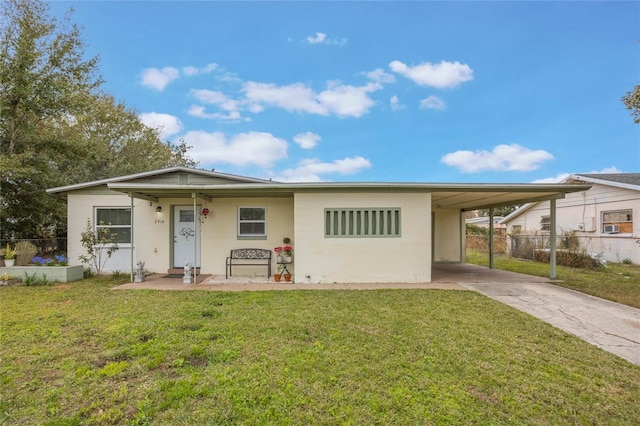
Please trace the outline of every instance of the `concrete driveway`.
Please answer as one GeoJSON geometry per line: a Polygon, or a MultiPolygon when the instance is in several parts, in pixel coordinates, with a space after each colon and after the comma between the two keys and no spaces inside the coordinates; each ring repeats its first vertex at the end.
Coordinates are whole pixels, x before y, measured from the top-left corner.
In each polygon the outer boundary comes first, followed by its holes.
{"type": "Polygon", "coordinates": [[[640,309],[635,308],[602,299],[544,282],[475,282],[471,280],[456,282],[463,287],[472,290],[534,316],[603,349],[640,366],[640,309]]]}

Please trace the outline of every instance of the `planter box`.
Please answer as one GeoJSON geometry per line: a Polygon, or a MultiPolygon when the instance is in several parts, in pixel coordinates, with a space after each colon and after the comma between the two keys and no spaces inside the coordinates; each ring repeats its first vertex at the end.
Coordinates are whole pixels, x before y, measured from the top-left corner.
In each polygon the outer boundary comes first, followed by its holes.
{"type": "Polygon", "coordinates": [[[46,275],[47,280],[51,282],[69,282],[83,279],[83,266],[80,265],[76,266],[24,266],[0,267],[0,275],[6,274],[12,277],[21,278],[24,282],[25,276],[25,272],[28,276],[32,276],[35,272],[36,279],[42,279],[43,275],[46,275]]]}

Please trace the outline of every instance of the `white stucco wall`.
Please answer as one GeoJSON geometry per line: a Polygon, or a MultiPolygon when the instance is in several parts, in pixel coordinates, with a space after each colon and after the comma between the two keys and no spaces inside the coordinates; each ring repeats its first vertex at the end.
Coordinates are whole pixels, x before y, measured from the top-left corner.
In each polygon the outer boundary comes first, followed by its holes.
{"type": "Polygon", "coordinates": [[[296,283],[322,283],[431,282],[431,194],[417,193],[398,194],[388,193],[296,193],[295,198],[295,257],[294,262],[296,283]],[[325,208],[362,208],[401,207],[401,237],[365,238],[325,238],[325,228],[324,215],[325,208]]]}
{"type": "MultiPolygon", "coordinates": [[[[128,196],[111,191],[106,189],[80,190],[68,195],[68,231],[67,254],[69,258],[70,265],[83,265],[78,256],[85,254],[85,250],[81,243],[81,233],[86,229],[88,219],[93,226],[95,220],[94,213],[96,207],[130,207],[130,199],[128,196]]],[[[106,260],[104,264],[104,271],[109,272],[117,270],[129,273],[130,269],[131,244],[122,244],[112,257],[106,260]]],[[[136,205],[140,205],[144,201],[136,200],[136,205]]]]}
{"type": "MultiPolygon", "coordinates": [[[[294,240],[293,213],[293,198],[273,198],[267,199],[257,198],[215,199],[210,202],[197,200],[198,208],[208,207],[210,214],[201,222],[201,273],[225,275],[225,260],[232,248],[262,248],[271,250],[275,247],[283,245],[282,239],[286,236],[294,240]],[[239,239],[237,235],[237,211],[240,206],[267,207],[267,238],[239,239]]],[[[165,272],[172,267],[172,213],[174,205],[192,206],[192,199],[161,199],[151,205],[149,201],[134,199],[134,265],[139,260],[144,261],[146,269],[152,272],[165,272]],[[156,213],[156,208],[159,204],[162,208],[162,213],[156,213]]],[[[80,234],[86,227],[88,218],[94,223],[94,207],[130,207],[132,200],[126,195],[107,190],[93,191],[77,191],[68,195],[68,255],[72,265],[80,265],[79,256],[85,253],[80,241],[80,234]]],[[[119,250],[105,263],[104,272],[118,271],[129,272],[131,263],[131,244],[121,244],[119,250]]],[[[266,275],[266,269],[258,267],[234,268],[234,275],[266,275]]],[[[272,262],[272,272],[276,271],[275,258],[272,262]]]]}
{"type": "MultiPolygon", "coordinates": [[[[209,216],[202,225],[202,273],[225,275],[225,260],[231,249],[244,248],[260,248],[272,250],[277,246],[283,246],[283,237],[288,237],[295,243],[293,212],[293,198],[235,198],[231,199],[215,199],[211,202],[204,203],[203,207],[207,207],[210,211],[209,216]],[[267,231],[267,238],[245,239],[239,239],[237,235],[238,207],[266,207],[267,231]]],[[[239,267],[233,266],[233,274],[248,276],[255,275],[262,276],[266,275],[266,269],[262,267],[239,267]]],[[[276,272],[276,266],[275,253],[272,253],[272,274],[276,272]]]]}
{"type": "Polygon", "coordinates": [[[434,209],[434,215],[435,219],[434,226],[434,262],[453,263],[462,261],[461,256],[462,233],[461,214],[459,209],[434,209]]]}

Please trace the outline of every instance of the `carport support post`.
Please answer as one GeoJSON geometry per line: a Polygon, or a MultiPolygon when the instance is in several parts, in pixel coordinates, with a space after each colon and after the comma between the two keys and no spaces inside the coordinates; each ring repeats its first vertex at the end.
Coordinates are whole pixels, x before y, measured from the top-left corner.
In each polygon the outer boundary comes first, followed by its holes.
{"type": "Polygon", "coordinates": [[[557,275],[556,274],[556,199],[551,199],[550,202],[550,279],[555,280],[557,275]]]}
{"type": "Polygon", "coordinates": [[[494,237],[493,239],[494,233],[494,219],[493,221],[494,213],[494,209],[490,207],[489,212],[489,240],[488,244],[489,252],[489,268],[492,269],[494,268],[494,243],[493,245],[494,237]]]}
{"type": "MultiPolygon", "coordinates": [[[[193,265],[194,279],[193,283],[195,284],[197,281],[197,244],[198,238],[194,236],[194,254],[193,265]]],[[[196,203],[197,201],[196,197],[196,193],[192,193],[193,204],[194,220],[194,231],[199,229],[196,221],[199,220],[196,203]]],[[[201,233],[201,228],[200,231],[201,233]]]]}
{"type": "Polygon", "coordinates": [[[134,200],[133,193],[129,193],[130,199],[130,212],[131,234],[130,265],[130,279],[132,283],[134,280],[134,238],[135,234],[134,229],[134,200]]]}

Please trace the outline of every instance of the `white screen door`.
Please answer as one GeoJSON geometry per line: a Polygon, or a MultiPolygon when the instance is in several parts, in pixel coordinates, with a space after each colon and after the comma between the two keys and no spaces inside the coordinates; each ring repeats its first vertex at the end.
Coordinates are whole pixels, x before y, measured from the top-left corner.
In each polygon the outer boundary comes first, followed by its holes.
{"type": "Polygon", "coordinates": [[[196,267],[200,267],[200,226],[199,217],[196,216],[201,207],[197,206],[195,213],[193,206],[174,206],[173,217],[174,215],[173,232],[174,230],[173,240],[174,244],[173,249],[173,268],[183,268],[187,262],[193,263],[194,259],[194,251],[196,254],[196,267]]]}

